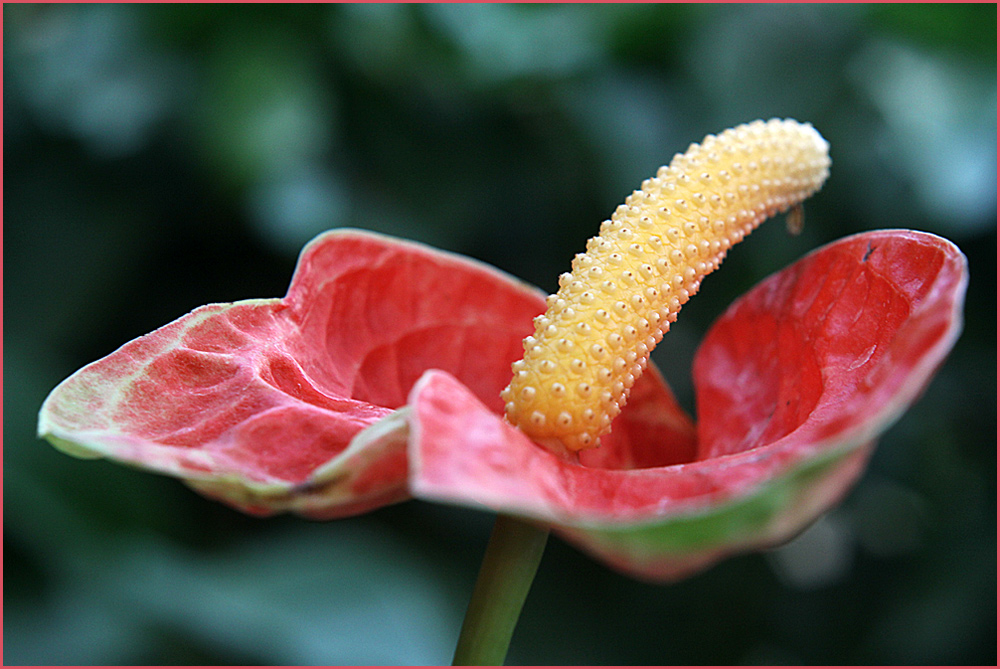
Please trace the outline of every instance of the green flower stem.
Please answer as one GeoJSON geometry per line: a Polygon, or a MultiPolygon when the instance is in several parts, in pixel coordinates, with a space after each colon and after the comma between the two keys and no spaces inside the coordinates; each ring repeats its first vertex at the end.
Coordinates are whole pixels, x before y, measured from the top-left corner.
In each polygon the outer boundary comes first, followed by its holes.
{"type": "Polygon", "coordinates": [[[503,665],[513,632],[542,556],[549,532],[548,528],[541,528],[509,516],[498,515],[488,545],[462,628],[452,665],[503,665]]]}

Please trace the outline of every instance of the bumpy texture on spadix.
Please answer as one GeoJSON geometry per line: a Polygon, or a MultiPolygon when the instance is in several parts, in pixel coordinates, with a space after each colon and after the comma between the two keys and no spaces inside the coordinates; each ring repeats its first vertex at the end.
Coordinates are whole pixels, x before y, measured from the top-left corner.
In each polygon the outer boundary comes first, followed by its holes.
{"type": "Polygon", "coordinates": [[[536,440],[556,439],[573,452],[596,445],[626,403],[631,388],[645,368],[650,353],[705,276],[718,267],[728,250],[766,219],[803,201],[821,187],[829,171],[828,144],[810,124],[775,119],[737,126],[692,145],[630,195],[572,262],[572,271],[559,276],[559,292],[548,297],[548,311],[535,319],[536,332],[524,340],[525,357],[512,365],[513,380],[502,393],[507,420],[536,440]]]}

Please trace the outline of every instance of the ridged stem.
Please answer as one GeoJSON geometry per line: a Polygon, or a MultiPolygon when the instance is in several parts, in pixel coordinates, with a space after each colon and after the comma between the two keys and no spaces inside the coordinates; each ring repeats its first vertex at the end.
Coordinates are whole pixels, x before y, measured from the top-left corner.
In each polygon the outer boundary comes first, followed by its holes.
{"type": "Polygon", "coordinates": [[[497,517],[471,598],[454,656],[453,665],[503,665],[514,629],[541,559],[549,532],[547,528],[541,528],[503,514],[497,517]]]}

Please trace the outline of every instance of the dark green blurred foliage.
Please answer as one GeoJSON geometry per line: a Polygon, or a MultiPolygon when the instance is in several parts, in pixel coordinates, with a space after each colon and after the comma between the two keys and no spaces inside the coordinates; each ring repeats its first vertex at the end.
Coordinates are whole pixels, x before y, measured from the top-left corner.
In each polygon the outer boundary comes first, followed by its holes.
{"type": "Polygon", "coordinates": [[[854,232],[885,227],[916,228],[948,236],[969,254],[972,275],[963,337],[922,400],[884,438],[865,477],[844,502],[791,544],[770,553],[737,557],[678,585],[654,586],[623,578],[556,540],[550,544],[511,648],[511,663],[612,664],[988,664],[996,659],[996,413],[996,5],[871,6],[497,5],[6,5],[4,11],[5,250],[4,433],[5,664],[441,664],[449,659],[492,520],[484,513],[412,502],[336,523],[249,518],[199,497],[171,479],[62,455],[34,437],[36,412],[49,389],[80,366],[204,303],[283,295],[300,245],[326,227],[353,226],[396,234],[480,258],[547,289],[624,196],[690,142],[740,122],[780,115],[811,121],[832,143],[833,170],[826,188],[808,203],[805,233],[789,238],[780,221],[763,225],[705,284],[655,356],[683,402],[691,408],[690,357],[711,320],[750,285],[823,243],[854,232]]]}

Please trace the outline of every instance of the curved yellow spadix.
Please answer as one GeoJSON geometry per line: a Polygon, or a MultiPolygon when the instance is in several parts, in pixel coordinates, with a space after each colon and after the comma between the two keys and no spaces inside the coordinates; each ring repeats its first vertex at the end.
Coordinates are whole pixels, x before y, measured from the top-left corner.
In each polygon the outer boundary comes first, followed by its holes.
{"type": "Polygon", "coordinates": [[[625,404],[632,386],[645,368],[650,353],[674,320],[682,305],[697,291],[703,277],[718,267],[728,250],[768,217],[791,208],[818,190],[826,179],[830,163],[827,143],[810,124],[775,119],[737,126],[692,145],[630,195],[572,262],[572,271],[559,276],[559,292],[549,296],[547,313],[535,318],[535,333],[524,340],[525,357],[511,366],[515,377],[502,393],[507,420],[535,439],[559,439],[571,452],[596,445],[625,404]]]}

